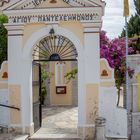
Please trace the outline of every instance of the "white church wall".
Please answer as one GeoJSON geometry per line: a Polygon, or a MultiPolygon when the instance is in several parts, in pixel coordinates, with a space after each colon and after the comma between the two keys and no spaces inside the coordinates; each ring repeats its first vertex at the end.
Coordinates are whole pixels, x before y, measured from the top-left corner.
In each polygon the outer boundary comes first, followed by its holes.
{"type": "Polygon", "coordinates": [[[116,106],[117,102],[117,89],[114,87],[102,87],[100,90],[100,107],[99,111],[100,116],[105,118],[106,120],[106,136],[108,137],[119,138],[117,137],[123,138],[127,138],[127,111],[125,109],[121,108],[119,108],[116,106]]]}
{"type": "MultiPolygon", "coordinates": [[[[10,109],[2,106],[0,106],[0,126],[8,126],[9,124],[9,117],[10,109]]],[[[9,100],[8,89],[0,89],[0,104],[5,105],[9,105],[9,100]]]]}
{"type": "MultiPolygon", "coordinates": [[[[9,105],[9,101],[8,86],[8,62],[6,61],[4,61],[1,66],[0,73],[0,104],[3,105],[9,105]]],[[[0,126],[8,126],[9,124],[9,110],[10,112],[9,108],[8,108],[1,106],[0,107],[0,126]]]]}
{"type": "Polygon", "coordinates": [[[106,124],[105,133],[106,137],[117,138],[127,138],[127,113],[126,109],[121,108],[117,107],[117,88],[115,87],[114,70],[110,68],[107,61],[105,59],[101,59],[101,70],[100,68],[101,74],[101,79],[99,101],[99,116],[105,118],[106,120],[106,124]]]}

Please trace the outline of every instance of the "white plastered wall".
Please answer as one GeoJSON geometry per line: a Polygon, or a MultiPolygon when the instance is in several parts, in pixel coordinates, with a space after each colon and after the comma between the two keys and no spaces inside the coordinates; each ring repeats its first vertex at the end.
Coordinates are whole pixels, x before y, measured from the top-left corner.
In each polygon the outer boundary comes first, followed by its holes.
{"type": "Polygon", "coordinates": [[[106,126],[105,133],[106,137],[115,138],[127,138],[127,113],[126,109],[119,107],[117,107],[117,88],[115,87],[114,70],[110,68],[109,64],[108,64],[107,60],[103,59],[100,60],[105,63],[106,67],[107,68],[101,68],[102,70],[106,70],[108,74],[110,70],[111,72],[111,76],[110,78],[102,77],[101,80],[100,94],[99,96],[100,100],[99,109],[99,116],[100,116],[106,119],[106,126]]]}
{"type": "MultiPolygon", "coordinates": [[[[6,26],[9,32],[7,33],[9,34],[8,41],[9,47],[8,45],[9,51],[8,49],[9,68],[8,72],[9,74],[9,85],[19,85],[21,88],[21,123],[17,124],[11,124],[11,126],[23,127],[22,128],[22,132],[25,133],[27,128],[33,127],[32,104],[32,51],[36,43],[46,36],[49,35],[50,29],[53,27],[56,34],[64,36],[71,40],[76,48],[78,53],[78,108],[79,106],[78,115],[78,127],[90,127],[95,128],[95,124],[93,123],[89,123],[86,117],[88,113],[86,109],[87,99],[86,86],[90,85],[94,86],[96,84],[99,91],[100,75],[99,73],[100,69],[100,64],[99,37],[99,33],[101,25],[99,22],[98,27],[95,28],[90,25],[92,24],[84,24],[84,33],[83,31],[84,37],[84,46],[83,46],[81,41],[80,40],[74,33],[69,30],[65,28],[59,27],[58,24],[50,25],[43,27],[32,34],[28,39],[24,46],[23,45],[24,28],[24,24],[19,24],[15,26],[7,24],[6,26]],[[90,75],[93,74],[92,76],[90,75]]],[[[91,93],[94,94],[94,91],[91,93]]],[[[98,97],[98,93],[96,93],[97,95],[98,97]]],[[[94,105],[91,106],[94,107],[94,105]]],[[[89,92],[88,95],[90,94],[89,92]]]]}

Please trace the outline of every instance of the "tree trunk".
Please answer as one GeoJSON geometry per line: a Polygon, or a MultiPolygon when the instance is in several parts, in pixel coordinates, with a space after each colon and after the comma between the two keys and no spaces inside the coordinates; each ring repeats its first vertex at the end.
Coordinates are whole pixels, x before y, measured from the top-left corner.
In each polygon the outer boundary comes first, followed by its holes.
{"type": "Polygon", "coordinates": [[[119,106],[120,98],[120,93],[121,89],[119,87],[118,91],[118,95],[117,106],[119,106]]]}

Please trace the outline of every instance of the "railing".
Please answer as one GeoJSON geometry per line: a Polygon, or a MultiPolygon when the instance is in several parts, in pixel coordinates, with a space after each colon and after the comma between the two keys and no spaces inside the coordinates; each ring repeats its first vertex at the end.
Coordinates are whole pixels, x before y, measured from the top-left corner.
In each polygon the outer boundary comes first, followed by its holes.
{"type": "Polygon", "coordinates": [[[1,107],[9,108],[14,109],[20,111],[20,108],[13,106],[6,105],[2,104],[0,104],[1,107]]]}

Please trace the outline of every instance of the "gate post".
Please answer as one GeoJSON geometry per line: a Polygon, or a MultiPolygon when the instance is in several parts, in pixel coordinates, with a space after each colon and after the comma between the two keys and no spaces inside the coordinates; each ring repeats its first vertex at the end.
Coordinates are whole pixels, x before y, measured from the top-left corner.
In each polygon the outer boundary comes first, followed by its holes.
{"type": "Polygon", "coordinates": [[[84,103],[84,107],[85,111],[84,114],[81,114],[86,117],[83,120],[83,125],[80,129],[79,127],[79,135],[83,134],[82,137],[83,138],[87,139],[91,139],[95,137],[95,121],[98,116],[99,104],[99,100],[100,82],[100,43],[99,45],[100,40],[99,35],[101,24],[97,24],[97,28],[91,27],[93,28],[88,27],[91,25],[89,23],[87,26],[83,25],[85,26],[84,31],[84,72],[84,80],[83,78],[84,84],[84,100],[82,104],[80,105],[79,103],[79,109],[84,103]]]}
{"type": "Polygon", "coordinates": [[[24,25],[23,24],[15,25],[6,24],[5,27],[7,28],[8,32],[8,83],[9,101],[10,105],[20,108],[20,111],[16,110],[10,110],[10,125],[9,127],[14,129],[14,131],[21,133],[27,133],[31,134],[35,131],[33,129],[32,112],[32,89],[29,87],[33,86],[29,84],[33,83],[31,82],[32,78],[32,61],[30,60],[23,60],[22,56],[23,42],[24,25]]]}

